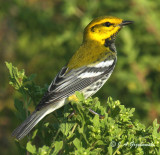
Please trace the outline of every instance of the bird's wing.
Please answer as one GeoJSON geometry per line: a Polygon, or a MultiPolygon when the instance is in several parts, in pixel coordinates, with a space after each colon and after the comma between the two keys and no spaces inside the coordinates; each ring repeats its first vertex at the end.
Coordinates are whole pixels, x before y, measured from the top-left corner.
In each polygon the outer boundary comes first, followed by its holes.
{"type": "Polygon", "coordinates": [[[37,110],[41,109],[43,107],[60,100],[64,98],[68,97],[75,93],[75,91],[80,91],[82,90],[96,81],[102,77],[107,74],[109,74],[112,72],[116,62],[116,58],[111,60],[107,60],[104,62],[102,62],[93,67],[82,67],[77,69],[73,69],[69,71],[67,67],[63,67],[52,82],[49,87],[48,90],[37,107],[37,110]]]}

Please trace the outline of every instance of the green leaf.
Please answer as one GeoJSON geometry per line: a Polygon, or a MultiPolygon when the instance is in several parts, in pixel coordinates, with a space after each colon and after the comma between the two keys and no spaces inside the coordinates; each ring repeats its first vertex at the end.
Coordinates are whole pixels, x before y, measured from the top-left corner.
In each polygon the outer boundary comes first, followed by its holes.
{"type": "MultiPolygon", "coordinates": [[[[18,71],[17,67],[15,67],[11,64],[13,63],[10,63],[6,62],[6,65],[9,70],[10,76],[10,82],[9,82],[15,89],[19,90],[23,85],[23,81],[26,79],[28,78],[26,77],[25,74],[24,70],[18,71]]],[[[26,89],[25,87],[24,89],[26,89]]]]}
{"type": "Polygon", "coordinates": [[[14,100],[14,105],[17,110],[17,111],[22,112],[23,110],[24,103],[21,101],[17,99],[14,100]]]}
{"type": "Polygon", "coordinates": [[[34,130],[34,131],[32,135],[32,139],[34,139],[38,131],[38,129],[34,130]]]}
{"type": "Polygon", "coordinates": [[[67,136],[74,124],[72,123],[61,123],[60,125],[60,129],[62,133],[66,136],[67,136]]]}
{"type": "Polygon", "coordinates": [[[95,127],[99,126],[99,116],[97,115],[95,115],[93,119],[93,123],[95,127]]]}
{"type": "Polygon", "coordinates": [[[62,149],[63,145],[63,141],[56,141],[54,145],[55,147],[53,154],[55,155],[59,153],[58,152],[62,149]]]}
{"type": "Polygon", "coordinates": [[[35,145],[32,145],[30,141],[27,143],[26,149],[31,153],[34,154],[36,154],[36,149],[35,145]]]}
{"type": "Polygon", "coordinates": [[[152,134],[154,138],[158,138],[158,133],[159,135],[158,130],[160,125],[157,123],[157,119],[156,118],[153,122],[153,133],[152,134]]]}
{"type": "Polygon", "coordinates": [[[14,105],[17,111],[16,115],[18,115],[16,116],[22,120],[25,120],[26,118],[26,110],[24,108],[24,102],[21,101],[17,99],[14,100],[14,105]]]}
{"type": "Polygon", "coordinates": [[[73,143],[77,149],[81,147],[81,143],[79,139],[77,138],[76,137],[73,141],[73,143]]]}
{"type": "Polygon", "coordinates": [[[45,145],[44,146],[38,149],[38,155],[48,155],[49,147],[45,145]]]}
{"type": "Polygon", "coordinates": [[[75,93],[78,99],[78,100],[83,102],[84,100],[84,95],[81,93],[77,91],[75,93]]]}

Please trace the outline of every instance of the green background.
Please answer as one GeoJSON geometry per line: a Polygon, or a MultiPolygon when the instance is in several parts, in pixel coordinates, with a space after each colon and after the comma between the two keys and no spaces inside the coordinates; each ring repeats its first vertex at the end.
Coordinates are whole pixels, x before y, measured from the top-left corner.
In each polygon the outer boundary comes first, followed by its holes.
{"type": "Polygon", "coordinates": [[[20,122],[15,115],[14,98],[22,98],[8,83],[9,82],[8,71],[5,65],[5,61],[11,62],[20,69],[25,69],[27,75],[35,73],[36,75],[35,83],[43,87],[51,82],[60,69],[65,65],[81,44],[83,35],[83,30],[85,27],[93,18],[104,15],[112,15],[127,20],[133,20],[134,24],[124,28],[117,36],[116,45],[118,53],[118,61],[115,69],[111,77],[105,85],[95,96],[98,96],[104,107],[108,96],[112,96],[113,100],[119,100],[127,107],[136,107],[135,119],[139,119],[143,123],[149,126],[156,117],[159,121],[160,115],[160,19],[160,4],[159,0],[150,1],[152,0],[120,0],[80,0],[22,0],[1,0],[0,3],[0,145],[0,152],[3,154],[7,154],[11,153],[18,154],[14,139],[12,139],[10,135],[13,130],[20,122]]]}

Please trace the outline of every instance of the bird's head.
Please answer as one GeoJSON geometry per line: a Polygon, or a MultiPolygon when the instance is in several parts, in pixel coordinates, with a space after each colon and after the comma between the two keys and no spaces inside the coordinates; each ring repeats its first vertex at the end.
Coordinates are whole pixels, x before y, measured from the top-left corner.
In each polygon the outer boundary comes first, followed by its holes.
{"type": "Polygon", "coordinates": [[[114,38],[121,28],[126,25],[133,23],[132,21],[126,21],[116,17],[108,16],[110,17],[104,16],[103,16],[95,19],[88,24],[84,31],[84,36],[83,40],[86,41],[92,40],[97,41],[103,44],[103,42],[104,44],[106,39],[114,38]]]}

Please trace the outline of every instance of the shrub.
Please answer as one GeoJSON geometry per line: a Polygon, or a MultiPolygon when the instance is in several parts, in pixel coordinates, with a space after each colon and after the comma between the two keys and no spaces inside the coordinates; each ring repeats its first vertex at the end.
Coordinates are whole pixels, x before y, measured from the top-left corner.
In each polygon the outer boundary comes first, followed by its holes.
{"type": "MultiPolygon", "coordinates": [[[[101,106],[98,98],[89,98],[85,100],[83,94],[76,92],[76,95],[78,99],[78,102],[72,102],[71,104],[72,106],[67,105],[53,113],[53,122],[48,119],[41,121],[29,135],[25,141],[20,141],[15,140],[21,153],[27,151],[33,154],[43,155],[44,154],[113,154],[160,154],[160,133],[158,132],[159,124],[157,124],[157,120],[154,121],[152,126],[147,127],[142,124],[137,120],[134,120],[133,114],[135,110],[134,108],[127,108],[123,105],[121,105],[120,101],[114,101],[110,96],[105,105],[106,106],[101,106]],[[71,117],[69,117],[72,112],[74,107],[75,114],[71,117]],[[90,109],[98,113],[96,115],[92,114],[90,109]],[[104,117],[100,117],[101,114],[104,117]]],[[[32,103],[36,104],[41,98],[47,87],[42,88],[34,83],[35,74],[28,77],[25,74],[24,70],[20,71],[10,63],[6,62],[10,75],[10,83],[22,96],[15,100],[14,104],[16,109],[16,115],[17,119],[23,120],[27,117],[29,113],[28,106],[32,103]]]]}

